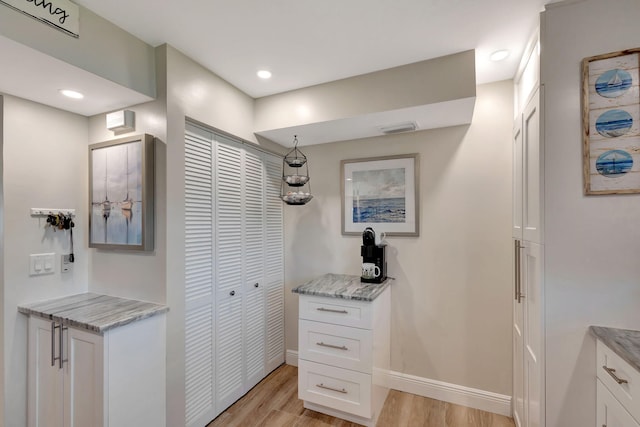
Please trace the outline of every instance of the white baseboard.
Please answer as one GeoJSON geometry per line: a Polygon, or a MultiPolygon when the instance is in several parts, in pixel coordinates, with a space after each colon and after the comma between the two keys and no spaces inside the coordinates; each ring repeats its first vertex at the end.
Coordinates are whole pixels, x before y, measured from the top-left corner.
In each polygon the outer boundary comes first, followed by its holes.
{"type": "Polygon", "coordinates": [[[298,351],[294,350],[286,350],[285,363],[292,366],[298,366],[298,351]]]}
{"type": "Polygon", "coordinates": [[[456,404],[506,416],[511,416],[511,397],[487,391],[415,376],[393,371],[388,372],[388,386],[392,389],[414,394],[425,397],[456,404]]]}
{"type": "MultiPolygon", "coordinates": [[[[511,416],[511,397],[506,395],[434,380],[394,371],[390,371],[386,373],[386,384],[392,389],[438,400],[456,404],[506,416],[511,416]]],[[[286,364],[294,366],[298,366],[298,352],[294,350],[286,350],[286,364]]]]}

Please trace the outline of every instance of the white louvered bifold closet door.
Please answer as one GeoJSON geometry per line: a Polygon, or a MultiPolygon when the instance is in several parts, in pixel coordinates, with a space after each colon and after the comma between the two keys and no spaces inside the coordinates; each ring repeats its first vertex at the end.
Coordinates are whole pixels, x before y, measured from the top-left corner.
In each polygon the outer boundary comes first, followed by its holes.
{"type": "Polygon", "coordinates": [[[185,143],[185,200],[186,206],[185,263],[185,297],[186,423],[187,427],[204,426],[254,386],[271,371],[284,362],[283,210],[280,192],[282,158],[259,151],[195,125],[187,124],[185,143]]]}
{"type": "Polygon", "coordinates": [[[257,384],[265,375],[265,298],[264,267],[265,245],[264,178],[263,163],[260,152],[244,151],[244,210],[245,278],[244,340],[245,344],[245,386],[250,389],[257,384]]]}
{"type": "MultiPolygon", "coordinates": [[[[216,167],[215,171],[216,187],[216,219],[215,223],[216,235],[216,320],[215,324],[216,338],[216,401],[219,406],[225,408],[243,395],[243,306],[242,302],[243,282],[243,229],[242,218],[244,207],[242,192],[243,175],[242,171],[243,151],[238,144],[228,141],[228,143],[216,143],[216,167]]],[[[216,135],[217,140],[223,139],[216,135]]]]}
{"type": "Polygon", "coordinates": [[[202,136],[198,130],[189,128],[185,140],[185,382],[186,404],[186,427],[203,426],[216,415],[214,389],[214,330],[213,247],[213,218],[212,145],[209,139],[202,136]]]}
{"type": "Polygon", "coordinates": [[[282,174],[282,158],[264,153],[263,157],[265,168],[265,209],[266,213],[265,224],[265,244],[266,248],[264,260],[265,264],[266,299],[266,371],[269,372],[285,362],[284,321],[284,256],[283,203],[280,197],[282,174]]]}

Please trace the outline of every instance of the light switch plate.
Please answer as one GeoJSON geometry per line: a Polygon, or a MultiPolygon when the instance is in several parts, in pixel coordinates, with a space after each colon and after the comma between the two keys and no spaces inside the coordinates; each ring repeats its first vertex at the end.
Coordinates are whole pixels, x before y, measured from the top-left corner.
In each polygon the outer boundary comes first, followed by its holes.
{"type": "Polygon", "coordinates": [[[29,270],[29,274],[33,276],[38,275],[52,274],[55,273],[55,253],[47,253],[43,254],[30,254],[29,270]]]}

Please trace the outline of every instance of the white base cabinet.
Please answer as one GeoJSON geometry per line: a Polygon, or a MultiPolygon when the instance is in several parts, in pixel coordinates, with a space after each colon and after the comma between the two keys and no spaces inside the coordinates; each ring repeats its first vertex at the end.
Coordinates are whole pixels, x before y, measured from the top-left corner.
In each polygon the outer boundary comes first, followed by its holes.
{"type": "Polygon", "coordinates": [[[116,427],[165,426],[165,316],[161,314],[112,329],[100,335],[81,329],[65,326],[37,316],[29,316],[28,359],[28,427],[116,427]]]}
{"type": "Polygon", "coordinates": [[[640,373],[634,368],[599,340],[597,344],[596,380],[597,384],[597,427],[640,427],[640,379],[640,373]]]}
{"type": "Polygon", "coordinates": [[[389,390],[382,379],[390,367],[390,286],[372,302],[306,295],[299,295],[299,356],[298,393],[306,408],[367,426],[375,426],[389,390]]]}
{"type": "Polygon", "coordinates": [[[599,427],[640,427],[640,426],[624,407],[603,384],[598,378],[597,383],[597,417],[596,426],[599,427]]]}

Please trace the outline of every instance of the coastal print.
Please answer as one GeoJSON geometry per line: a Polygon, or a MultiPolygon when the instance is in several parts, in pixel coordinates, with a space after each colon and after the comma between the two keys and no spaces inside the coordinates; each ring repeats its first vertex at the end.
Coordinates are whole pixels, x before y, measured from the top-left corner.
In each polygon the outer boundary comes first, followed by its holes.
{"type": "Polygon", "coordinates": [[[582,66],[586,69],[585,80],[586,98],[584,104],[587,109],[585,113],[585,161],[589,163],[585,168],[585,190],[587,194],[608,194],[640,192],[640,88],[639,83],[640,55],[636,52],[621,55],[609,54],[585,59],[582,66]]]}
{"type": "Polygon", "coordinates": [[[617,177],[628,173],[631,169],[634,163],[632,157],[628,152],[621,150],[609,150],[598,157],[596,161],[596,170],[602,175],[608,177],[617,177]]]}
{"type": "Polygon", "coordinates": [[[91,229],[92,243],[105,244],[140,245],[142,240],[142,141],[109,146],[92,150],[92,174],[91,229]]]}
{"type": "Polygon", "coordinates": [[[402,223],[406,221],[405,194],[405,168],[400,168],[375,170],[354,171],[352,176],[353,200],[353,223],[402,223]]]}
{"type": "Polygon", "coordinates": [[[418,187],[419,155],[415,153],[374,158],[341,160],[342,233],[346,235],[361,235],[365,227],[374,227],[376,231],[385,232],[387,236],[419,236],[419,196],[418,187]]]}
{"type": "Polygon", "coordinates": [[[608,110],[601,114],[596,120],[595,126],[598,133],[604,137],[613,138],[625,135],[629,132],[632,127],[634,121],[631,115],[626,111],[618,109],[611,109],[613,110],[608,110]]]}
{"type": "Polygon", "coordinates": [[[592,61],[589,65],[589,106],[590,110],[601,110],[637,104],[639,100],[639,69],[638,54],[632,54],[596,61],[592,61]]]}
{"type": "Polygon", "coordinates": [[[632,85],[632,78],[630,72],[616,68],[615,69],[609,70],[600,75],[597,79],[595,85],[595,89],[598,95],[608,98],[615,98],[620,96],[630,89],[632,85]]]}

